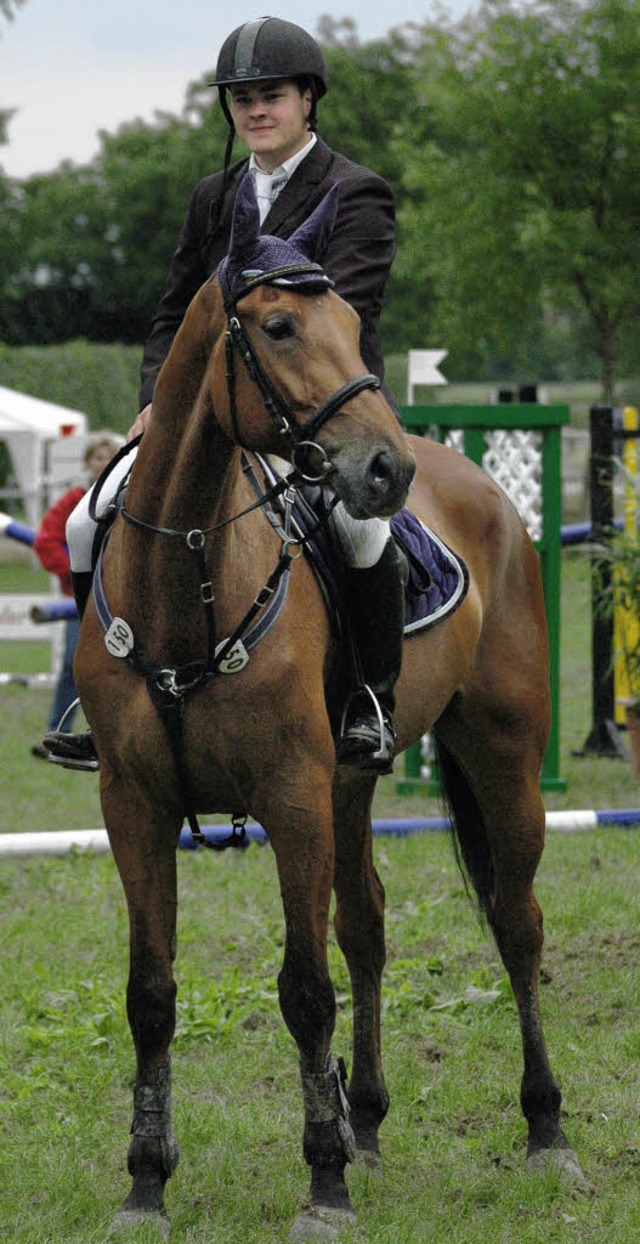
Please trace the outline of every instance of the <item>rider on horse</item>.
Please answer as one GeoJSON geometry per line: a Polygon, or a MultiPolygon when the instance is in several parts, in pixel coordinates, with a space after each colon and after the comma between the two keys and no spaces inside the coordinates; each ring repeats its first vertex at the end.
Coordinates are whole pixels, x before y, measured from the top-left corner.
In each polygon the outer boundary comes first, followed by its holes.
{"type": "MultiPolygon", "coordinates": [[[[214,85],[218,87],[221,105],[230,127],[224,169],[200,181],[194,190],[150,336],[145,345],[141,373],[140,411],[128,439],[144,431],[151,416],[155,381],[191,301],[202,284],[215,272],[228,250],[234,199],[247,169],[254,179],[263,233],[287,239],[310,214],[336,182],[339,186],[337,218],[322,264],[338,292],[361,316],[360,350],[365,366],[382,380],[385,372],[377,329],[384,289],[395,252],[394,203],[391,189],[378,175],[331,150],[315,132],[317,101],[327,92],[326,67],[320,47],[301,27],[277,18],[262,18],[240,26],[224,42],[218,60],[214,85]],[[230,163],[234,135],[248,147],[251,157],[230,163]]],[[[346,608],[359,661],[362,690],[349,701],[337,747],[337,762],[386,773],[390,770],[395,744],[393,721],[396,682],[401,666],[404,618],[400,560],[386,519],[352,519],[339,503],[333,516],[345,564],[346,608]]],[[[92,587],[91,555],[95,529],[85,498],[70,520],[67,530],[75,597],[81,617],[92,587]]],[[[44,740],[52,758],[75,767],[97,767],[90,733],[75,736],[52,730],[44,740]]]]}

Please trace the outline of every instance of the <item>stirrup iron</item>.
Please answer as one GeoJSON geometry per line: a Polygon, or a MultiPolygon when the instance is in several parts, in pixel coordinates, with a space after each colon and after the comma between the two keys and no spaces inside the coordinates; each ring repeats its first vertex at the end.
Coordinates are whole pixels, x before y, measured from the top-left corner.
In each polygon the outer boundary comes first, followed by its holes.
{"type": "Polygon", "coordinates": [[[353,689],[347,698],[341,719],[338,748],[345,740],[345,729],[352,704],[364,693],[368,696],[373,708],[378,730],[378,748],[367,756],[367,760],[382,765],[383,763],[391,765],[395,754],[394,750],[390,749],[386,741],[387,730],[392,736],[394,734],[393,727],[390,722],[386,721],[377,696],[368,684],[362,683],[353,689]]]}

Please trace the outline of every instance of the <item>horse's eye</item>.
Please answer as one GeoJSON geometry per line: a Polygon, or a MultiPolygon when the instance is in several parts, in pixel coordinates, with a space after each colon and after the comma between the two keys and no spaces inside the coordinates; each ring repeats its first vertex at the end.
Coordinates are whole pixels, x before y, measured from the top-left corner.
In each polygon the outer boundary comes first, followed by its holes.
{"type": "Polygon", "coordinates": [[[263,325],[263,330],[268,337],[272,340],[279,341],[295,336],[295,321],[293,317],[288,315],[280,315],[267,320],[263,325]]]}

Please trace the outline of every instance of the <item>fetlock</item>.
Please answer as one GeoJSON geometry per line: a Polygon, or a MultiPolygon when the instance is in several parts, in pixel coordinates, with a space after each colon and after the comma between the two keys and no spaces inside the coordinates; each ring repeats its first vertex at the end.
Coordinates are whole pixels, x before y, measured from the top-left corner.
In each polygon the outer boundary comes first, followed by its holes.
{"type": "Polygon", "coordinates": [[[349,1118],[350,1110],[346,1089],[346,1072],[343,1060],[328,1054],[324,1072],[312,1073],[303,1070],[301,1075],[305,1110],[305,1123],[303,1141],[303,1150],[306,1162],[313,1167],[342,1167],[355,1159],[355,1139],[349,1118]]]}

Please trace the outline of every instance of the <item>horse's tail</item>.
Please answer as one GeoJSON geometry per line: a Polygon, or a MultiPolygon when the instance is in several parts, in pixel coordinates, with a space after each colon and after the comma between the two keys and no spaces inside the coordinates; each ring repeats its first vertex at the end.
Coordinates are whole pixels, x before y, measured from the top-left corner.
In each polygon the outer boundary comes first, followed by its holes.
{"type": "Polygon", "coordinates": [[[454,757],[434,732],[435,757],[444,801],[452,821],[452,838],[455,854],[464,879],[467,890],[471,896],[470,882],[481,913],[490,922],[495,879],[493,860],[482,814],[478,802],[468,781],[454,757]]]}

